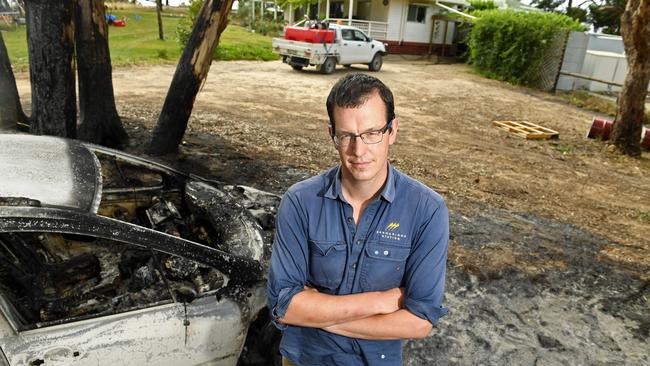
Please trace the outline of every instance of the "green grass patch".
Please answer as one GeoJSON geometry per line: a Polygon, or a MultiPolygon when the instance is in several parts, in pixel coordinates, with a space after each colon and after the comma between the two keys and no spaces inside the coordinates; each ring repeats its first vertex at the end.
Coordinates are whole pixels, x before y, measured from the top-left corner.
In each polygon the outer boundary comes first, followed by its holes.
{"type": "Polygon", "coordinates": [[[650,211],[646,212],[643,212],[639,214],[639,220],[643,223],[650,223],[650,211]]]}
{"type": "MultiPolygon", "coordinates": [[[[178,41],[176,30],[179,22],[183,15],[176,12],[163,14],[163,26],[164,40],[159,40],[157,19],[155,9],[127,8],[120,10],[115,10],[111,13],[119,19],[126,17],[126,27],[109,26],[109,44],[113,66],[121,66],[139,64],[173,64],[177,62],[182,52],[182,47],[178,41]]],[[[219,47],[215,53],[215,59],[224,60],[272,60],[279,58],[271,52],[271,37],[249,32],[244,28],[230,23],[222,35],[219,47]]],[[[28,56],[25,26],[2,28],[2,34],[14,69],[24,71],[28,69],[28,56]]]]}
{"type": "Polygon", "coordinates": [[[559,96],[571,104],[578,107],[601,113],[614,117],[617,109],[615,102],[606,98],[595,95],[585,91],[569,91],[567,92],[558,92],[558,96],[559,96]]]}
{"type": "MultiPolygon", "coordinates": [[[[586,91],[569,91],[567,92],[558,92],[557,95],[571,104],[578,107],[608,115],[615,118],[617,107],[615,101],[610,99],[593,94],[586,91]]],[[[650,110],[645,110],[645,123],[650,124],[650,110]]]]}
{"type": "Polygon", "coordinates": [[[162,19],[164,40],[159,39],[157,18],[154,9],[127,9],[111,12],[119,19],[126,17],[126,27],[109,27],[109,42],[112,64],[116,66],[135,64],[159,64],[176,62],[180,56],[182,51],[178,46],[175,29],[178,22],[181,18],[176,14],[164,14],[162,19]]]}
{"type": "Polygon", "coordinates": [[[25,26],[17,26],[19,27],[4,28],[0,28],[5,45],[14,69],[19,70],[26,70],[28,65],[28,56],[26,34],[25,26]]]}
{"type": "Polygon", "coordinates": [[[262,35],[258,33],[251,33],[245,28],[230,24],[221,36],[220,44],[215,53],[215,59],[220,60],[262,60],[266,61],[279,59],[279,55],[272,53],[271,37],[262,35]]]}
{"type": "Polygon", "coordinates": [[[553,145],[553,148],[558,151],[564,154],[569,154],[574,152],[575,151],[575,147],[570,145],[560,144],[556,144],[558,145],[553,145]]]}

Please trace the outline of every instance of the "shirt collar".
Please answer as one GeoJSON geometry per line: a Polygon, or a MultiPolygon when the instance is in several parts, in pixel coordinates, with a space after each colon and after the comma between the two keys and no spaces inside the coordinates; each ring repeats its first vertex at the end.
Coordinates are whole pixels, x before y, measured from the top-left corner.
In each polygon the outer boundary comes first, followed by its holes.
{"type": "MultiPolygon", "coordinates": [[[[341,166],[339,165],[333,170],[328,187],[327,188],[324,195],[325,198],[334,199],[340,198],[341,200],[345,201],[342,191],[341,174],[341,166]]],[[[392,202],[395,196],[395,170],[392,165],[388,162],[388,170],[387,179],[380,195],[382,197],[388,202],[392,202]]]]}

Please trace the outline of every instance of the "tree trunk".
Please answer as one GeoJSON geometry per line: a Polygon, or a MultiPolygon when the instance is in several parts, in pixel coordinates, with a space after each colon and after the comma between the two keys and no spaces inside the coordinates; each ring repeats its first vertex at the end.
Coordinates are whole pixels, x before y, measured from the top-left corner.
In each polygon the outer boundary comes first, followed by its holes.
{"type": "Polygon", "coordinates": [[[73,71],[74,31],[73,19],[74,9],[74,0],[68,0],[53,1],[47,0],[27,0],[26,4],[26,15],[32,100],[32,116],[30,129],[33,134],[44,134],[74,138],[76,134],[76,116],[75,79],[73,71]]]}
{"type": "Polygon", "coordinates": [[[157,17],[159,32],[159,38],[160,40],[164,40],[163,26],[161,12],[162,14],[162,0],[156,0],[156,7],[157,17]]]}
{"type": "Polygon", "coordinates": [[[2,35],[0,31],[0,130],[5,129],[15,129],[18,122],[25,125],[29,123],[28,119],[23,110],[20,101],[13,72],[6,47],[2,35]]]}
{"type": "Polygon", "coordinates": [[[194,27],[177,67],[158,121],[153,133],[153,137],[148,151],[153,154],[164,154],[176,151],[184,135],[195,98],[208,73],[212,61],[214,50],[218,43],[221,34],[226,27],[233,0],[205,0],[195,22],[194,27]]]}
{"type": "Polygon", "coordinates": [[[77,134],[80,139],[110,147],[121,147],[128,141],[128,135],[124,129],[115,107],[114,93],[112,81],[112,69],[108,44],[108,28],[105,16],[104,0],[77,0],[77,4],[75,18],[77,71],[79,80],[79,95],[80,123],[77,134]]]}
{"type": "Polygon", "coordinates": [[[650,79],[650,0],[628,0],[626,9],[621,18],[622,33],[628,65],[628,70],[618,102],[616,121],[613,126],[612,141],[621,152],[633,156],[640,156],[640,145],[641,132],[644,119],[645,100],[650,79]]]}

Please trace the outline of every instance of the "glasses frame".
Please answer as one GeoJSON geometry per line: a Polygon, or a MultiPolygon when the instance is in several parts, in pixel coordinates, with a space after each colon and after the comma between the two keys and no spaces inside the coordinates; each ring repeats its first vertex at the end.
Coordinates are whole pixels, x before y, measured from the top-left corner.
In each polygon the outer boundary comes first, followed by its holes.
{"type": "Polygon", "coordinates": [[[348,146],[354,141],[356,142],[357,137],[361,138],[362,142],[367,145],[372,145],[380,143],[383,141],[383,137],[387,130],[392,128],[393,120],[389,120],[385,126],[381,128],[376,130],[372,130],[357,134],[348,133],[340,135],[333,134],[332,136],[335,146],[339,147],[344,146],[348,146]],[[371,133],[375,133],[377,132],[381,132],[381,139],[376,142],[368,142],[364,139],[364,135],[367,136],[371,133]],[[350,136],[350,141],[348,144],[342,145],[339,138],[343,136],[350,136]]]}

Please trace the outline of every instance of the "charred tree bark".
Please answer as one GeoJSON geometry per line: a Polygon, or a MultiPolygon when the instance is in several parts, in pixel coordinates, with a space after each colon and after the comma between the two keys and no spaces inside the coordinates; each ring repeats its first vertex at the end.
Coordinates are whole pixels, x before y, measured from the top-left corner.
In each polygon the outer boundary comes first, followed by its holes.
{"type": "Polygon", "coordinates": [[[0,31],[0,129],[15,129],[17,123],[24,124],[29,124],[28,119],[23,110],[20,101],[13,72],[6,47],[0,31]]]}
{"type": "Polygon", "coordinates": [[[74,0],[61,0],[57,1],[43,0],[29,0],[25,2],[26,14],[32,100],[32,115],[30,131],[35,134],[44,134],[74,138],[76,134],[76,112],[75,79],[73,71],[74,33],[73,17],[74,11],[74,0]]]}
{"type": "Polygon", "coordinates": [[[650,79],[650,0],[628,0],[626,8],[621,18],[622,35],[628,63],[628,70],[618,102],[616,121],[613,126],[612,141],[621,152],[633,156],[640,156],[640,145],[641,132],[644,119],[645,100],[650,79]]]}
{"type": "Polygon", "coordinates": [[[108,44],[108,28],[105,16],[104,0],[77,0],[75,19],[76,45],[76,54],[79,83],[79,95],[80,123],[77,134],[79,139],[110,147],[121,147],[127,142],[128,136],[116,111],[112,78],[112,69],[108,44]]]}
{"type": "Polygon", "coordinates": [[[162,14],[162,0],[156,0],[156,8],[158,25],[159,33],[159,38],[160,40],[164,40],[163,26],[161,12],[162,14]]]}
{"type": "Polygon", "coordinates": [[[205,0],[196,19],[194,27],[177,67],[152,138],[149,148],[150,154],[162,154],[175,152],[184,135],[195,98],[208,73],[212,61],[214,50],[218,43],[221,34],[226,27],[233,0],[205,0]]]}

